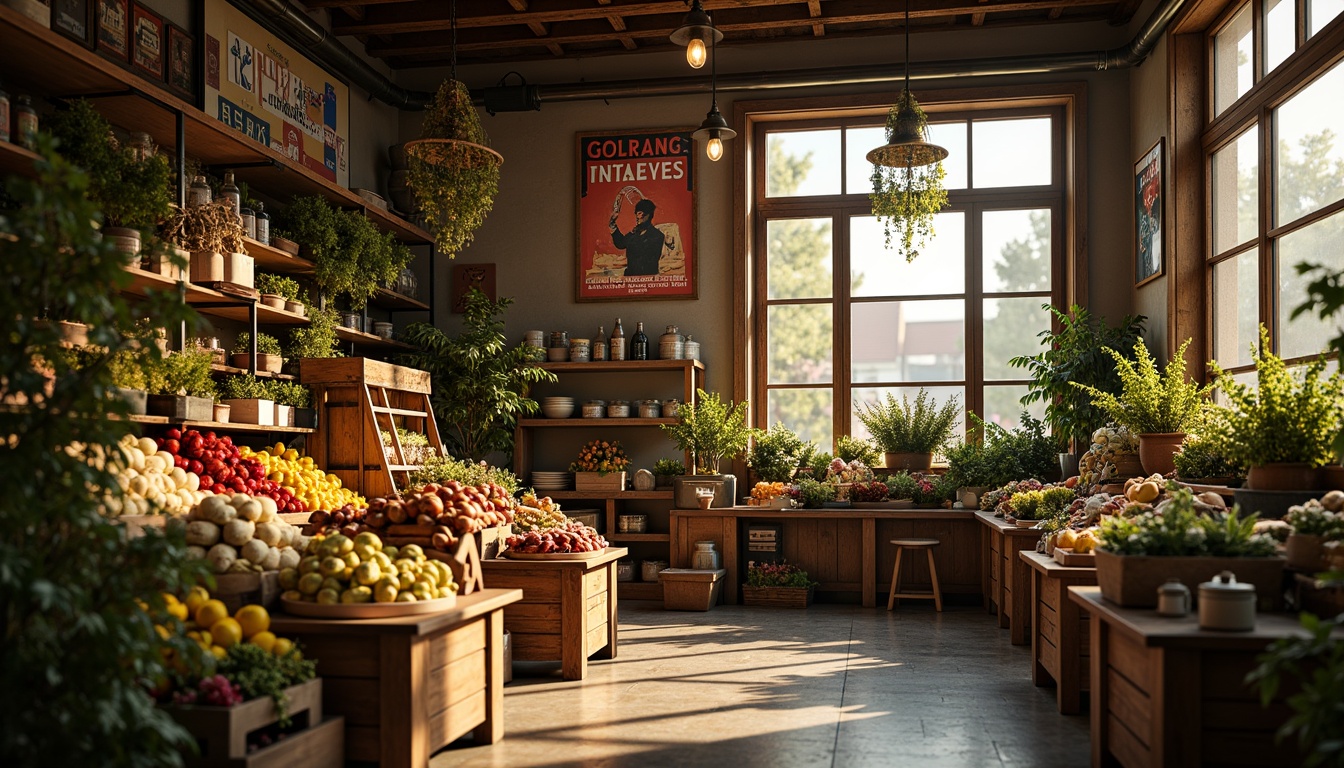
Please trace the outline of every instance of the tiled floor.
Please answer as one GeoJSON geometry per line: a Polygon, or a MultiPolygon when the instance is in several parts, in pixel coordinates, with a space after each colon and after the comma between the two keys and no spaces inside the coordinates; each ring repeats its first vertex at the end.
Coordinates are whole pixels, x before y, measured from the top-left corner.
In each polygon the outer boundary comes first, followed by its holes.
{"type": "Polygon", "coordinates": [[[455,766],[712,766],[716,767],[965,766],[1019,765],[1040,768],[1087,766],[1089,753],[1088,718],[1057,715],[1053,690],[1031,684],[1029,648],[1010,646],[1007,634],[980,608],[948,606],[942,615],[919,603],[895,611],[823,604],[803,611],[722,605],[707,613],[664,612],[656,603],[627,602],[620,605],[621,630],[618,660],[591,662],[585,682],[563,682],[556,665],[517,664],[515,681],[505,688],[505,739],[493,746],[473,747],[468,739],[437,755],[432,768],[455,766]]]}

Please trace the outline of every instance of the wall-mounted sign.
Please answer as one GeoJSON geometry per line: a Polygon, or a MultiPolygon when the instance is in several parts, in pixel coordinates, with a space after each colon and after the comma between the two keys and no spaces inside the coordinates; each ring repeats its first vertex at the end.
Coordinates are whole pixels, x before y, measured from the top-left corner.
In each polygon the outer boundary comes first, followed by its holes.
{"type": "Polygon", "coordinates": [[[316,64],[285,44],[225,0],[208,0],[205,5],[205,26],[204,57],[206,77],[205,110],[236,131],[266,145],[324,177],[343,186],[348,186],[349,89],[316,64]]]}

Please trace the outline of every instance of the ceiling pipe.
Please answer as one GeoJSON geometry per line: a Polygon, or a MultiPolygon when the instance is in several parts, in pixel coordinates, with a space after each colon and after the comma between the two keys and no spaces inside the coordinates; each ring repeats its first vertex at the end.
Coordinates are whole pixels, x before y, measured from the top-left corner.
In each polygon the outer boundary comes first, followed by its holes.
{"type": "MultiPolygon", "coordinates": [[[[910,77],[917,80],[1096,71],[1128,68],[1144,62],[1186,0],[1162,0],[1132,40],[1123,46],[1103,51],[936,61],[912,64],[910,77]]],[[[252,10],[277,31],[289,35],[327,66],[367,91],[371,97],[402,110],[423,110],[433,98],[433,93],[409,90],[393,83],[287,0],[237,0],[241,6],[252,10]]],[[[724,91],[766,90],[841,85],[895,83],[904,76],[888,64],[876,65],[751,73],[719,76],[717,88],[724,91]]],[[[527,86],[537,88],[542,102],[563,102],[694,95],[710,89],[701,76],[647,80],[631,80],[527,86]]],[[[474,103],[484,105],[485,89],[472,89],[474,103]]]]}

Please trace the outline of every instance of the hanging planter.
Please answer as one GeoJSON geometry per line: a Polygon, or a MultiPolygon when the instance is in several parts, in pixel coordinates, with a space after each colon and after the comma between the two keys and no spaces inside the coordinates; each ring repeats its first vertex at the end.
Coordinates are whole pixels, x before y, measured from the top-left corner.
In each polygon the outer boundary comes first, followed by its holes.
{"type": "Polygon", "coordinates": [[[409,163],[409,183],[434,234],[436,246],[451,257],[472,241],[475,232],[491,209],[497,192],[502,155],[486,146],[487,138],[466,86],[454,79],[442,83],[426,114],[420,139],[405,144],[409,163]]]}
{"type": "Polygon", "coordinates": [[[871,177],[873,191],[870,195],[873,213],[883,224],[887,247],[891,249],[893,237],[899,239],[900,251],[908,262],[913,262],[934,232],[933,217],[947,205],[948,195],[943,183],[945,172],[940,157],[929,155],[929,149],[941,149],[927,143],[927,117],[911,93],[904,89],[889,113],[886,128],[888,144],[869,153],[868,159],[875,163],[871,177]]]}

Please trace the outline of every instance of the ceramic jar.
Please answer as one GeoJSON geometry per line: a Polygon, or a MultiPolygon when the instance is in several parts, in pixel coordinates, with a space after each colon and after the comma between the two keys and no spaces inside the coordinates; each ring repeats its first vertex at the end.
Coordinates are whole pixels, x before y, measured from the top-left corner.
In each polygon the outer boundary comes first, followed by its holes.
{"type": "Polygon", "coordinates": [[[655,560],[647,560],[642,562],[642,571],[641,575],[644,582],[655,583],[659,581],[659,575],[660,571],[667,569],[668,565],[667,561],[655,560]]]}
{"type": "Polygon", "coordinates": [[[658,418],[661,413],[661,408],[660,403],[656,400],[641,400],[636,402],[639,418],[658,418]]]}
{"type": "Polygon", "coordinates": [[[569,362],[589,362],[591,346],[589,339],[579,338],[575,338],[569,340],[569,362]]]}
{"type": "Polygon", "coordinates": [[[583,418],[603,418],[606,414],[606,405],[605,401],[599,400],[591,400],[584,403],[582,412],[583,418]]]}
{"type": "Polygon", "coordinates": [[[692,555],[692,570],[718,570],[720,566],[719,554],[715,549],[715,541],[695,541],[695,550],[692,555]]]}
{"type": "Polygon", "coordinates": [[[675,398],[662,400],[661,410],[663,418],[675,418],[678,414],[678,410],[680,406],[680,401],[675,398]]]}
{"type": "Polygon", "coordinates": [[[682,359],[684,355],[685,338],[679,333],[678,325],[666,325],[666,332],[659,339],[659,359],[669,360],[682,359]]]}
{"type": "Polygon", "coordinates": [[[1199,624],[1201,629],[1225,631],[1252,631],[1255,626],[1256,595],[1254,585],[1238,583],[1231,571],[1223,571],[1210,581],[1199,585],[1199,624]]]}
{"type": "Polygon", "coordinates": [[[622,418],[629,417],[630,413],[630,407],[628,402],[623,400],[618,400],[608,403],[606,411],[608,417],[615,418],[622,418]]]}
{"type": "Polygon", "coordinates": [[[1158,596],[1157,615],[1175,618],[1184,617],[1190,611],[1191,591],[1177,578],[1171,578],[1158,588],[1158,596]]]}

